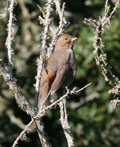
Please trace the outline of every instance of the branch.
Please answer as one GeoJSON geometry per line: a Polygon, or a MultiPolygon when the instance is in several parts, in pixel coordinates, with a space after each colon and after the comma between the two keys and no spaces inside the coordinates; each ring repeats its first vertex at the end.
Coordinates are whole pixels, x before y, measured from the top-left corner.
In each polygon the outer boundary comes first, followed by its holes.
{"type": "Polygon", "coordinates": [[[4,79],[9,87],[9,88],[13,93],[20,108],[24,111],[31,116],[34,116],[34,110],[33,106],[29,103],[23,94],[21,89],[16,83],[16,79],[13,79],[8,72],[2,63],[0,61],[0,75],[2,75],[4,79]]]}
{"type": "MultiPolygon", "coordinates": [[[[90,83],[85,86],[78,90],[75,89],[77,88],[74,88],[70,91],[68,88],[66,94],[64,95],[60,98],[54,102],[50,105],[46,107],[42,110],[33,118],[32,119],[29,123],[30,124],[27,124],[25,128],[20,134],[15,141],[14,144],[17,145],[19,140],[21,140],[22,137],[23,139],[24,133],[25,135],[27,131],[27,133],[30,131],[28,131],[30,127],[31,127],[34,122],[34,121],[38,119],[38,120],[42,120],[40,119],[45,115],[47,110],[50,109],[51,109],[56,105],[60,103],[62,101],[70,96],[70,95],[79,93],[80,92],[92,84],[90,83]]],[[[14,146],[12,147],[17,147],[15,146],[14,146]]]]}
{"type": "Polygon", "coordinates": [[[33,122],[33,118],[32,121],[30,121],[28,125],[27,124],[24,130],[23,130],[14,142],[12,146],[12,147],[16,147],[18,143],[18,141],[22,139],[22,140],[25,139],[26,139],[26,132],[28,131],[28,127],[29,129],[33,122]]]}
{"type": "Polygon", "coordinates": [[[97,20],[87,19],[84,20],[84,23],[93,27],[95,31],[95,36],[93,45],[95,50],[94,52],[96,57],[95,57],[97,65],[101,68],[103,76],[104,76],[105,81],[107,81],[109,85],[110,85],[114,88],[108,92],[115,94],[116,95],[120,95],[120,79],[113,74],[111,68],[108,64],[107,61],[107,56],[105,52],[104,54],[104,44],[102,40],[102,37],[104,33],[105,28],[109,26],[110,24],[111,19],[114,14],[117,10],[118,7],[119,9],[120,4],[120,0],[117,0],[117,1],[112,11],[110,13],[110,6],[108,4],[108,0],[106,0],[105,6],[105,10],[104,15],[97,20]]]}
{"type": "Polygon", "coordinates": [[[46,107],[39,113],[37,115],[35,118],[36,119],[43,116],[47,110],[52,108],[52,107],[56,105],[61,101],[64,99],[68,98],[70,95],[76,94],[80,92],[92,84],[90,83],[86,85],[85,86],[78,90],[75,89],[77,88],[73,88],[72,90],[67,89],[67,90],[66,94],[65,94],[57,100],[50,105],[46,107]]]}
{"type": "Polygon", "coordinates": [[[13,147],[17,147],[19,140],[26,140],[27,136],[27,134],[30,134],[28,133],[33,132],[33,128],[32,130],[33,125],[36,125],[36,127],[40,140],[43,147],[50,147],[51,146],[49,142],[46,134],[44,130],[44,125],[43,125],[41,120],[40,119],[38,120],[39,119],[35,120],[33,117],[32,120],[26,125],[24,129],[19,135],[14,142],[12,146],[13,147]]]}
{"type": "Polygon", "coordinates": [[[8,8],[9,12],[9,16],[8,27],[7,32],[8,30],[8,35],[6,41],[6,46],[8,50],[8,57],[9,71],[10,76],[12,76],[13,72],[12,74],[13,59],[14,50],[12,48],[12,42],[14,38],[13,22],[13,13],[14,5],[15,1],[13,0],[11,0],[10,7],[8,8]]]}
{"type": "Polygon", "coordinates": [[[65,3],[62,4],[62,9],[60,5],[61,4],[61,0],[54,0],[55,6],[56,6],[56,10],[59,16],[59,24],[58,29],[57,27],[55,32],[54,30],[55,34],[54,32],[52,40],[47,51],[47,53],[46,57],[49,58],[53,51],[56,41],[58,37],[59,36],[65,31],[69,24],[65,19],[64,15],[65,3]]]}
{"type": "Polygon", "coordinates": [[[49,142],[48,136],[47,135],[44,129],[44,125],[41,119],[42,118],[36,120],[36,118],[34,121],[37,127],[36,126],[37,130],[40,140],[42,147],[50,147],[51,145],[49,142]]]}
{"type": "Polygon", "coordinates": [[[75,146],[74,143],[74,139],[71,131],[70,128],[68,121],[67,111],[66,104],[66,99],[65,99],[61,101],[60,101],[59,105],[60,111],[60,119],[62,127],[63,128],[66,139],[67,139],[68,147],[74,147],[75,146]]]}

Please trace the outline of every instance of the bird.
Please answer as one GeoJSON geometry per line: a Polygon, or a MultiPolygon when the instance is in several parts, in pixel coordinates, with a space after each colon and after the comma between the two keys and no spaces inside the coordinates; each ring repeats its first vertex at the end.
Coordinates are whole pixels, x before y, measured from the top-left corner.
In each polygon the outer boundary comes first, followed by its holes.
{"type": "Polygon", "coordinates": [[[51,96],[58,92],[59,90],[64,88],[72,82],[75,77],[77,70],[77,64],[75,54],[73,48],[74,42],[77,38],[78,37],[74,37],[68,34],[62,34],[58,39],[56,42],[54,50],[51,56],[50,56],[46,62],[46,66],[44,68],[43,66],[41,77],[40,85],[39,94],[37,102],[37,106],[38,110],[42,109],[43,106],[49,95],[50,96],[51,96]]]}

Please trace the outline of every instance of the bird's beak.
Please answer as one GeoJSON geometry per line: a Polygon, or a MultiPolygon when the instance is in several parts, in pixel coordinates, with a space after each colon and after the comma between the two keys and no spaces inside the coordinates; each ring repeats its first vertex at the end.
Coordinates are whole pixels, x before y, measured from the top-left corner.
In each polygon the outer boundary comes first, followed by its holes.
{"type": "Polygon", "coordinates": [[[70,40],[73,42],[78,39],[76,38],[78,37],[74,37],[70,40]]]}

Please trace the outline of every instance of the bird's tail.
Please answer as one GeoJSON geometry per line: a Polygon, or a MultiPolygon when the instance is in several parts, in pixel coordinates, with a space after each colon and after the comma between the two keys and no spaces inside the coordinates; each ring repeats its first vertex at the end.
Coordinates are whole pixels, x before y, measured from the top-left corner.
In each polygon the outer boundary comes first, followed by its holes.
{"type": "Polygon", "coordinates": [[[51,90],[47,93],[43,93],[45,94],[41,96],[41,94],[39,94],[39,96],[36,102],[37,104],[36,105],[38,109],[38,111],[42,110],[46,101],[50,95],[51,91],[51,90]]]}

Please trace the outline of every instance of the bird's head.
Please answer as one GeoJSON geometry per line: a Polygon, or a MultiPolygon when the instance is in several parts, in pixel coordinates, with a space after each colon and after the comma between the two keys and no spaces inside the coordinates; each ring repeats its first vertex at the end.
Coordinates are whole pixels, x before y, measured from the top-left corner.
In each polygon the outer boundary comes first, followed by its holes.
{"type": "Polygon", "coordinates": [[[61,48],[66,49],[70,49],[71,48],[72,49],[74,41],[78,38],[74,37],[70,36],[72,35],[66,34],[62,34],[64,35],[61,35],[58,39],[56,43],[56,50],[58,48],[59,49],[63,49],[61,48]]]}

